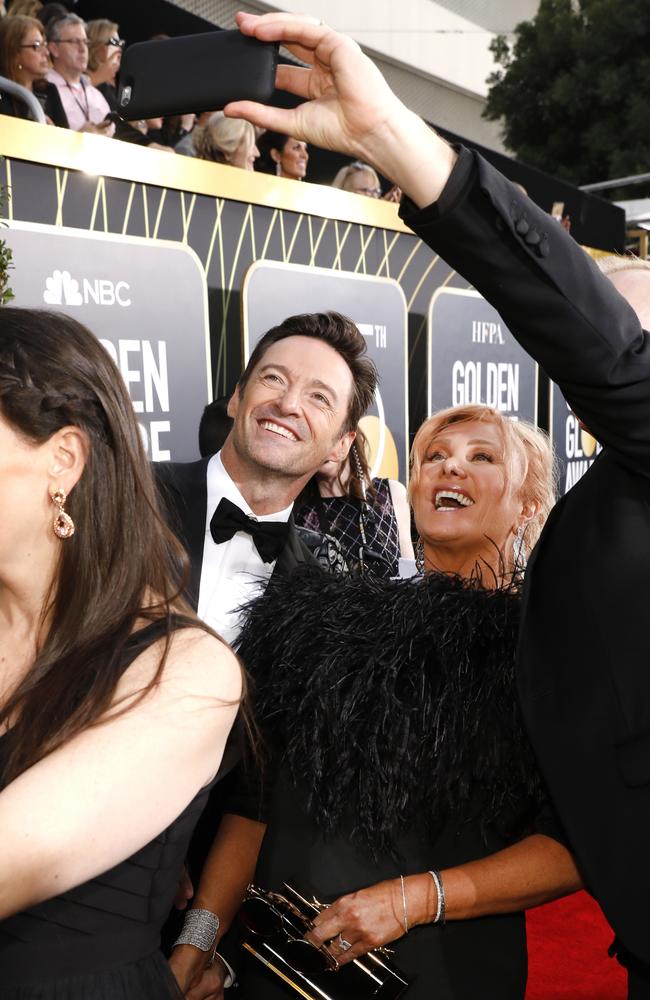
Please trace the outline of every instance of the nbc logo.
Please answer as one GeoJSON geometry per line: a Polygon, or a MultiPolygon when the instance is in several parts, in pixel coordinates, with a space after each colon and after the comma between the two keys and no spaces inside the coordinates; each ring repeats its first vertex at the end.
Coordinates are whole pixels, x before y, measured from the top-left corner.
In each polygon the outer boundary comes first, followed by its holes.
{"type": "Polygon", "coordinates": [[[42,297],[47,304],[56,305],[83,305],[83,298],[79,288],[79,284],[77,280],[73,279],[67,270],[61,271],[57,269],[46,280],[46,287],[42,297]]]}
{"type": "Polygon", "coordinates": [[[91,303],[102,306],[109,306],[118,305],[126,308],[132,304],[129,295],[130,287],[125,281],[119,281],[115,283],[108,279],[101,279],[89,280],[84,278],[79,281],[71,276],[68,270],[55,269],[52,274],[46,278],[43,300],[49,305],[57,305],[78,306],[91,303]]]}

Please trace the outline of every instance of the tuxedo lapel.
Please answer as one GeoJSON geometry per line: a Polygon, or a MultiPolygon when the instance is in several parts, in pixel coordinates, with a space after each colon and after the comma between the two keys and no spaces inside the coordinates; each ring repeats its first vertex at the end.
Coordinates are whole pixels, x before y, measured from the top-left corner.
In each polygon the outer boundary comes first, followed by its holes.
{"type": "Polygon", "coordinates": [[[207,511],[207,469],[209,457],[193,463],[166,463],[156,467],[156,473],[169,517],[169,523],[186,549],[190,560],[190,580],[186,596],[193,608],[197,609],[199,596],[207,511]]]}

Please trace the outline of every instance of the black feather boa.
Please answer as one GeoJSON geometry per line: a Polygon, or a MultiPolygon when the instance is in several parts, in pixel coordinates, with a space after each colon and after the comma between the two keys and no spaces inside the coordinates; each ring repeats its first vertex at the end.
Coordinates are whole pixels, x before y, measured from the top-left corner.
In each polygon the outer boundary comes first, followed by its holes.
{"type": "Polygon", "coordinates": [[[253,680],[255,711],[262,730],[280,753],[295,783],[308,791],[308,811],[325,834],[348,829],[352,817],[355,840],[374,851],[392,849],[397,835],[415,822],[435,831],[451,817],[510,835],[522,832],[542,802],[541,784],[519,714],[514,684],[514,660],[521,599],[514,585],[487,591],[474,582],[437,574],[416,581],[337,577],[303,568],[288,579],[273,577],[263,596],[247,608],[238,650],[253,680]]]}

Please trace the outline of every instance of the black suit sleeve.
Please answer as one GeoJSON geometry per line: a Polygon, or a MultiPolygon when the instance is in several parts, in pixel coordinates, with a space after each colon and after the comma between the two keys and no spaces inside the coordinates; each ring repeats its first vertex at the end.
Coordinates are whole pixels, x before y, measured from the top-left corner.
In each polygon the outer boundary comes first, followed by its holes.
{"type": "Polygon", "coordinates": [[[497,309],[516,338],[560,388],[579,417],[602,444],[611,448],[630,469],[650,476],[650,337],[642,329],[635,313],[591,259],[563,228],[478,155],[462,149],[455,169],[438,203],[419,211],[405,198],[400,213],[409,226],[467,280],[497,309]]]}

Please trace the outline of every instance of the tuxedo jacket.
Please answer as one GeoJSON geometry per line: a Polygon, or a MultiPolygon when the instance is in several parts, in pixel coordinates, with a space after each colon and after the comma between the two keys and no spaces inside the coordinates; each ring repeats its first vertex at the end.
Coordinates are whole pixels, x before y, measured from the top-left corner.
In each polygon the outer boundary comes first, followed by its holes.
{"type": "Polygon", "coordinates": [[[573,409],[604,448],[582,479],[558,502],[550,516],[527,568],[518,667],[518,686],[527,727],[556,806],[587,883],[623,944],[645,962],[650,962],[649,904],[650,892],[650,339],[631,308],[564,229],[475,153],[464,150],[439,202],[421,211],[406,201],[401,212],[412,229],[491,302],[524,348],[559,386],[573,409]]]}
{"type": "MultiPolygon", "coordinates": [[[[186,596],[195,611],[198,606],[207,514],[207,469],[209,457],[192,463],[160,463],[154,466],[165,513],[169,524],[184,546],[190,558],[190,580],[186,596]]],[[[275,564],[273,572],[287,574],[303,563],[316,563],[310,552],[301,540],[291,518],[286,543],[275,564]]]]}

